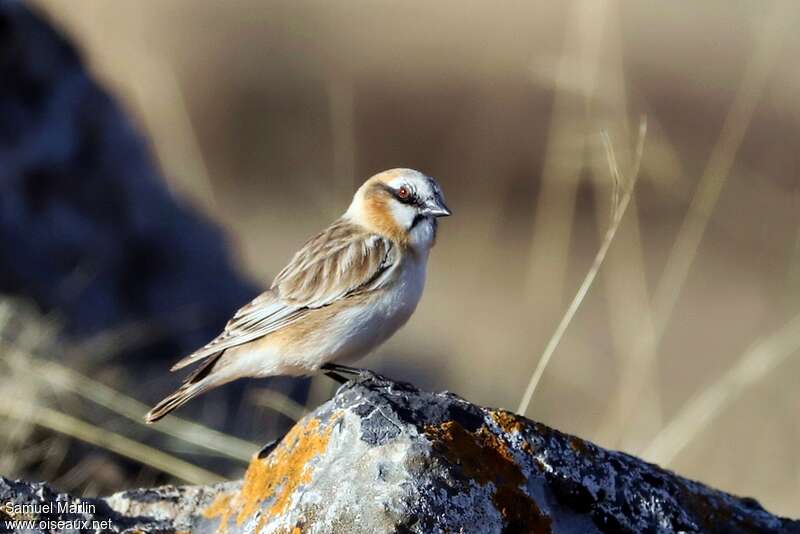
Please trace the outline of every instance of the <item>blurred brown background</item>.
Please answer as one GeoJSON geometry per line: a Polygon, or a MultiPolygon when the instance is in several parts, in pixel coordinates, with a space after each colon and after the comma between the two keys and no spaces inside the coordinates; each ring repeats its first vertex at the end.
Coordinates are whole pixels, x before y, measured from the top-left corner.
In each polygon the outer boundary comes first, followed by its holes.
{"type": "MultiPolygon", "coordinates": [[[[603,267],[546,370],[526,415],[568,432],[640,455],[722,489],[758,498],[771,512],[800,516],[800,406],[797,316],[800,311],[800,159],[797,146],[800,36],[800,6],[796,2],[664,1],[477,2],[159,1],[36,0],[36,4],[73,38],[95,73],[138,120],[175,192],[202,208],[229,230],[245,268],[265,285],[303,241],[344,210],[357,184],[375,171],[398,166],[414,167],[439,179],[455,215],[444,222],[431,262],[425,297],[410,324],[362,365],[429,388],[452,390],[477,403],[515,409],[544,348],[590,265],[608,225],[613,185],[599,132],[608,130],[623,172],[630,170],[639,116],[647,115],[648,131],[636,193],[603,267]]],[[[334,388],[325,377],[314,380],[310,404],[320,403],[334,388]]]]}

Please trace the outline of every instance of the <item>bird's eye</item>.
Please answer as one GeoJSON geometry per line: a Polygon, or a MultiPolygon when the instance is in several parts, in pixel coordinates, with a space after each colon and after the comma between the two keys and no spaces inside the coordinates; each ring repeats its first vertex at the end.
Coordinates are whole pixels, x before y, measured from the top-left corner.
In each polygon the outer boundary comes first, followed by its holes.
{"type": "Polygon", "coordinates": [[[410,192],[408,188],[404,186],[402,186],[397,190],[397,195],[399,198],[404,200],[409,198],[410,196],[410,192]]]}

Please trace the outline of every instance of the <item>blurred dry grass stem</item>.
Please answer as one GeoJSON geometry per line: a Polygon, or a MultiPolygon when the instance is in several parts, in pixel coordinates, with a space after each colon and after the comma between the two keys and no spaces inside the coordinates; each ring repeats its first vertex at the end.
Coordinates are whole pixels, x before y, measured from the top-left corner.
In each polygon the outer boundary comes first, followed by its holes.
{"type": "MultiPolygon", "coordinates": [[[[56,331],[51,321],[38,317],[36,312],[19,302],[0,298],[0,361],[6,368],[7,379],[3,381],[1,390],[4,401],[0,405],[0,415],[8,420],[2,443],[2,464],[6,473],[24,467],[23,462],[34,462],[49,459],[52,451],[48,448],[33,456],[19,454],[19,447],[28,448],[33,426],[39,426],[94,445],[139,462],[187,482],[200,484],[220,481],[223,477],[172,455],[138,442],[102,426],[97,425],[52,408],[48,404],[65,405],[64,393],[74,394],[85,398],[144,427],[141,417],[148,407],[142,403],[54,361],[48,361],[38,354],[49,354],[57,352],[56,331]]],[[[174,417],[170,424],[163,425],[157,430],[203,449],[210,450],[246,462],[258,447],[253,444],[174,417]]],[[[106,339],[117,339],[116,335],[106,339]]]]}
{"type": "Polygon", "coordinates": [[[260,388],[250,392],[250,396],[254,404],[266,407],[285,416],[296,422],[306,415],[307,411],[306,407],[300,404],[281,392],[265,388],[260,388]]]}
{"type": "Polygon", "coordinates": [[[569,4],[561,53],[553,82],[555,93],[541,175],[541,184],[534,216],[526,282],[526,295],[536,295],[536,301],[547,306],[560,306],[565,281],[563,269],[556,267],[566,265],[573,227],[575,200],[581,172],[581,159],[577,153],[575,139],[583,139],[592,125],[589,120],[589,109],[598,85],[600,55],[607,24],[607,1],[580,0],[569,4]]]}
{"type": "MultiPolygon", "coordinates": [[[[30,357],[30,370],[33,375],[55,387],[81,396],[135,423],[144,427],[142,416],[149,410],[149,406],[104,384],[54,362],[37,362],[36,358],[30,357]]],[[[247,463],[254,452],[260,447],[256,444],[222,433],[206,426],[183,419],[173,415],[164,418],[164,423],[146,428],[174,437],[199,448],[216,452],[224,456],[247,463]]]]}
{"type": "Polygon", "coordinates": [[[699,181],[687,213],[668,258],[663,274],[655,291],[653,304],[657,328],[657,338],[662,338],[668,320],[672,313],[698,249],[722,190],[730,174],[732,166],[756,107],[761,98],[771,69],[789,28],[788,23],[791,19],[787,10],[789,3],[775,3],[763,24],[763,30],[755,33],[759,41],[753,56],[749,60],[740,86],[705,169],[699,181]]]}
{"type": "Polygon", "coordinates": [[[643,450],[642,455],[647,460],[666,466],[670,465],[680,453],[726,409],[730,408],[748,388],[760,382],[789,358],[800,351],[800,314],[770,336],[762,339],[740,357],[736,364],[711,384],[692,397],[662,429],[643,450]]]}
{"type": "MultiPolygon", "coordinates": [[[[553,334],[550,338],[540,359],[531,377],[516,412],[522,415],[526,413],[536,389],[551,358],[569,325],[584,299],[601,267],[623,218],[632,196],[639,173],[643,153],[647,127],[646,119],[642,118],[640,122],[637,145],[635,150],[634,163],[629,178],[624,186],[624,191],[619,200],[604,238],[589,270],[553,334]]],[[[606,132],[602,132],[602,136],[610,170],[616,188],[618,184],[623,184],[622,174],[619,168],[612,144],[606,132]]]]}
{"type": "Polygon", "coordinates": [[[633,421],[636,411],[642,409],[642,400],[647,389],[651,387],[658,346],[663,338],[710,220],[753,115],[790,25],[790,4],[777,2],[762,20],[762,29],[756,32],[757,45],[753,56],[749,58],[742,81],[696,188],[689,207],[666,261],[663,273],[659,279],[652,300],[652,332],[643,325],[635,329],[640,334],[631,364],[636,369],[630,373],[630,382],[620,387],[621,400],[617,403],[621,428],[617,436],[618,445],[626,446],[626,433],[635,432],[633,421]]]}
{"type": "Polygon", "coordinates": [[[140,443],[104,428],[96,426],[62,412],[43,406],[36,406],[27,401],[17,401],[8,399],[0,404],[0,415],[10,419],[14,419],[51,429],[83,441],[106,449],[146,465],[152,466],[181,480],[194,484],[206,484],[224,481],[223,477],[154,448],[140,443]]]}

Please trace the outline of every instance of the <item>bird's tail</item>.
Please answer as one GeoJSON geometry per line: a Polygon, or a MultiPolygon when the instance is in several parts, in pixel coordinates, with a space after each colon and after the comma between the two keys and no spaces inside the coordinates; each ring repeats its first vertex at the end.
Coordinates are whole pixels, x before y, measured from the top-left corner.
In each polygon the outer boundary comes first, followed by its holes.
{"type": "Polygon", "coordinates": [[[162,400],[145,415],[145,423],[151,424],[157,421],[195,397],[209,390],[226,382],[222,377],[211,373],[220,355],[217,356],[209,360],[189,375],[181,386],[174,392],[162,400]]]}
{"type": "Polygon", "coordinates": [[[146,414],[145,419],[146,423],[151,424],[157,421],[198,395],[206,391],[207,387],[204,388],[202,383],[197,383],[193,384],[184,384],[177,390],[162,400],[146,414]]]}

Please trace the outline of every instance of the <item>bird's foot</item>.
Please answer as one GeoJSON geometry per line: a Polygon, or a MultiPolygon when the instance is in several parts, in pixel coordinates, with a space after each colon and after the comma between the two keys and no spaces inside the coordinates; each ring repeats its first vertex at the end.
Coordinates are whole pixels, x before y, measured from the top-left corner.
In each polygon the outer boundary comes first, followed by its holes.
{"type": "Polygon", "coordinates": [[[357,375],[361,373],[361,369],[343,365],[332,363],[327,363],[320,368],[325,371],[330,371],[346,375],[357,375]]]}
{"type": "Polygon", "coordinates": [[[374,378],[377,376],[373,371],[366,369],[352,367],[333,363],[323,364],[321,368],[328,376],[342,383],[343,375],[353,377],[359,380],[364,380],[374,378]]]}

